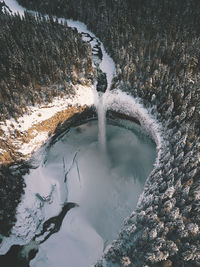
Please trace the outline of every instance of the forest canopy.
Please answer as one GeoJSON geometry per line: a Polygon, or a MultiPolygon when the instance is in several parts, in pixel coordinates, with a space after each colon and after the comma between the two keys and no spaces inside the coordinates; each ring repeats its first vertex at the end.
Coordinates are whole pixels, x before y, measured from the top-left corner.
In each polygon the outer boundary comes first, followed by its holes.
{"type": "Polygon", "coordinates": [[[0,17],[0,119],[19,116],[25,111],[27,105],[39,104],[45,101],[50,102],[54,96],[66,94],[70,93],[71,84],[86,82],[93,79],[93,71],[91,57],[91,48],[87,43],[82,41],[81,36],[77,31],[67,27],[67,25],[60,24],[51,17],[47,18],[38,14],[36,18],[26,11],[23,18],[18,15],[1,14],[0,17]]]}

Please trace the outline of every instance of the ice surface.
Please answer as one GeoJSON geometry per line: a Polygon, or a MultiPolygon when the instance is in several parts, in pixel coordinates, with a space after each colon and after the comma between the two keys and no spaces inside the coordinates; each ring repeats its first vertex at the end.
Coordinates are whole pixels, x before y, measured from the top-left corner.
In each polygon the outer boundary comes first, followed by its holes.
{"type": "Polygon", "coordinates": [[[130,126],[122,125],[124,127],[112,126],[108,125],[107,138],[108,142],[107,151],[108,154],[103,154],[98,145],[98,127],[96,122],[91,122],[72,129],[53,145],[43,160],[39,168],[32,170],[29,175],[25,176],[26,187],[24,196],[18,208],[17,218],[17,222],[12,231],[12,235],[8,238],[4,240],[0,251],[3,255],[12,244],[24,244],[29,242],[35,234],[40,232],[41,228],[41,223],[60,212],[63,203],[67,201],[79,204],[79,207],[74,208],[67,214],[61,229],[58,233],[51,236],[46,242],[42,244],[36,258],[32,261],[31,266],[55,266],[56,257],[60,267],[66,266],[60,262],[73,262],[72,266],[77,266],[81,260],[84,266],[91,266],[99,257],[103,252],[103,247],[116,237],[124,218],[129,215],[136,204],[140,193],[142,192],[145,179],[152,168],[155,157],[155,150],[151,141],[143,142],[143,137],[148,141],[148,137],[140,127],[136,124],[130,132],[130,126]],[[48,199],[48,202],[43,203],[36,195],[37,194],[44,199],[48,199]],[[70,169],[66,182],[64,182],[65,172],[70,169]]]}
{"type": "Polygon", "coordinates": [[[67,214],[63,222],[61,229],[58,233],[54,235],[46,242],[42,244],[36,258],[32,260],[30,266],[33,267],[53,267],[57,266],[62,267],[68,266],[79,267],[86,267],[90,266],[96,262],[96,261],[102,254],[104,244],[102,239],[96,232],[80,214],[79,210],[75,209],[67,214]]]}
{"type": "MultiPolygon", "coordinates": [[[[55,234],[40,246],[39,252],[36,257],[31,263],[31,266],[55,266],[56,261],[60,267],[64,267],[66,263],[70,266],[87,266],[91,266],[100,257],[103,252],[103,247],[116,237],[123,220],[132,210],[136,205],[138,197],[142,190],[145,179],[152,168],[155,157],[155,152],[154,147],[151,141],[143,143],[143,140],[132,132],[121,127],[108,125],[108,153],[105,154],[99,149],[97,136],[98,130],[98,126],[96,122],[91,122],[72,129],[64,136],[51,148],[46,157],[45,169],[59,182],[64,180],[64,173],[62,179],[60,175],[62,172],[57,173],[62,167],[63,158],[65,161],[65,169],[68,170],[72,164],[75,155],[76,155],[74,163],[67,177],[67,201],[76,203],[80,206],[71,210],[66,216],[60,232],[55,234]]],[[[49,176],[45,174],[47,181],[49,176]]],[[[63,183],[61,190],[65,187],[63,183]]]]}

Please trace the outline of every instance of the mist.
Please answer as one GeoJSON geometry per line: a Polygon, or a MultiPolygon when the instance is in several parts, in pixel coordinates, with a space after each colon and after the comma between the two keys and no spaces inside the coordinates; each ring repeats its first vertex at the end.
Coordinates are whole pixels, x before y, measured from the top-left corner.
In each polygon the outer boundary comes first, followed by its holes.
{"type": "Polygon", "coordinates": [[[104,249],[112,240],[116,238],[125,218],[135,209],[139,196],[143,189],[144,183],[148,175],[152,170],[156,155],[156,147],[153,142],[139,125],[125,121],[119,121],[117,126],[115,122],[109,121],[107,125],[106,133],[107,145],[106,150],[102,150],[98,141],[98,125],[97,121],[92,121],[77,127],[73,128],[67,133],[56,143],[52,147],[47,154],[45,163],[44,172],[55,179],[66,179],[65,187],[61,188],[61,197],[62,201],[73,202],[79,205],[73,209],[66,215],[59,233],[53,235],[44,243],[40,246],[40,250],[35,259],[31,261],[32,266],[55,266],[59,257],[60,266],[65,266],[65,262],[68,262],[69,266],[77,266],[81,261],[81,266],[89,266],[97,260],[101,256],[104,249]]]}

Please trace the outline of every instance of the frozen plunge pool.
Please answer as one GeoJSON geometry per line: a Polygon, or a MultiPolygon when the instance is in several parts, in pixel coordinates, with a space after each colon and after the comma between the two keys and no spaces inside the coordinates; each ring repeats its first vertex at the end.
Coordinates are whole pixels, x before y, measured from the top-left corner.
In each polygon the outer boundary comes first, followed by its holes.
{"type": "Polygon", "coordinates": [[[48,152],[45,165],[48,172],[57,174],[57,169],[65,169],[65,177],[59,174],[57,179],[66,179],[66,186],[67,190],[66,201],[80,205],[69,210],[63,221],[59,232],[51,236],[47,241],[40,245],[39,252],[34,260],[32,260],[31,265],[40,267],[45,266],[64,266],[78,267],[81,266],[91,266],[101,256],[106,245],[116,238],[124,219],[127,217],[136,206],[139,196],[143,189],[144,183],[148,175],[152,170],[156,155],[156,146],[139,125],[124,120],[120,120],[117,125],[115,121],[108,121],[107,128],[107,151],[103,152],[99,147],[98,140],[98,128],[97,121],[91,121],[77,127],[71,128],[48,152]]]}
{"type": "MultiPolygon", "coordinates": [[[[97,121],[90,121],[77,127],[73,127],[59,138],[55,144],[51,146],[47,152],[43,166],[39,168],[39,171],[35,170],[27,178],[27,188],[36,176],[40,176],[35,186],[36,190],[35,192],[39,192],[35,198],[48,215],[45,223],[36,229],[36,233],[29,244],[24,246],[20,253],[25,257],[30,256],[30,252],[37,250],[37,254],[30,262],[30,267],[53,267],[57,266],[62,267],[88,267],[93,265],[101,256],[105,248],[111,241],[117,237],[124,219],[135,209],[139,196],[142,192],[145,181],[152,169],[156,156],[156,145],[139,125],[126,120],[107,120],[107,140],[106,151],[102,151],[98,142],[98,125],[97,121]],[[49,184],[48,179],[54,182],[56,188],[52,187],[52,197],[45,199],[43,194],[45,186],[49,184]],[[59,214],[55,214],[54,207],[55,203],[59,203],[60,207],[64,206],[59,214]]],[[[29,266],[20,264],[20,266],[29,266]]]]}

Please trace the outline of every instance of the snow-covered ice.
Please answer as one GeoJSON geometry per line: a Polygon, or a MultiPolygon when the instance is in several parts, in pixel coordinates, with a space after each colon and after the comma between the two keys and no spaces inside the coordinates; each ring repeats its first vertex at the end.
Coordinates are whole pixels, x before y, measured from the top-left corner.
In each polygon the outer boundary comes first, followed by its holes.
{"type": "MultiPolygon", "coordinates": [[[[103,252],[106,241],[109,243],[116,235],[124,218],[128,215],[134,205],[136,205],[138,196],[142,190],[143,186],[137,178],[139,174],[141,179],[150,171],[154,159],[151,145],[144,144],[131,132],[116,126],[108,126],[108,135],[110,156],[111,162],[107,161],[107,157],[101,154],[98,148],[97,135],[98,130],[96,122],[91,122],[70,130],[67,134],[60,139],[48,152],[45,159],[45,164],[39,168],[39,174],[36,169],[31,176],[27,176],[28,186],[34,193],[38,192],[41,196],[46,197],[51,191],[52,185],[56,185],[54,191],[52,205],[47,204],[43,212],[47,220],[49,215],[53,216],[52,211],[58,210],[62,206],[58,204],[65,201],[78,203],[79,207],[73,208],[66,216],[60,231],[52,236],[44,243],[40,247],[39,252],[36,257],[31,263],[31,266],[55,266],[56,257],[60,267],[65,266],[65,261],[71,266],[79,266],[78,263],[82,262],[81,266],[87,267],[96,261],[103,252]],[[41,187],[40,192],[36,186],[39,180],[34,182],[35,176],[41,177],[41,187]],[[72,170],[68,173],[66,185],[64,182],[64,170],[72,170]],[[140,160],[146,163],[142,170],[139,167],[140,160]],[[73,159],[77,152],[76,160],[72,166],[73,159]],[[63,159],[65,163],[65,169],[63,165],[63,159]],[[132,169],[136,170],[132,175],[132,169]],[[47,185],[45,188],[45,178],[47,185]],[[122,136],[125,137],[122,142],[122,136]]],[[[26,196],[24,202],[20,207],[31,210],[26,205],[33,202],[29,198],[32,192],[26,191],[26,196]]],[[[131,124],[135,130],[141,127],[131,124]]],[[[23,217],[25,226],[26,220],[23,217]]],[[[28,232],[28,228],[23,232],[28,232]]],[[[31,207],[32,212],[35,210],[31,207]]]]}
{"type": "Polygon", "coordinates": [[[102,239],[97,233],[80,214],[79,210],[74,210],[69,212],[65,217],[60,230],[57,234],[52,236],[48,241],[42,244],[36,258],[32,260],[30,266],[33,267],[53,267],[57,266],[62,267],[66,266],[80,267],[78,266],[86,267],[90,266],[95,263],[97,259],[101,257],[104,245],[104,243],[102,239]]]}

